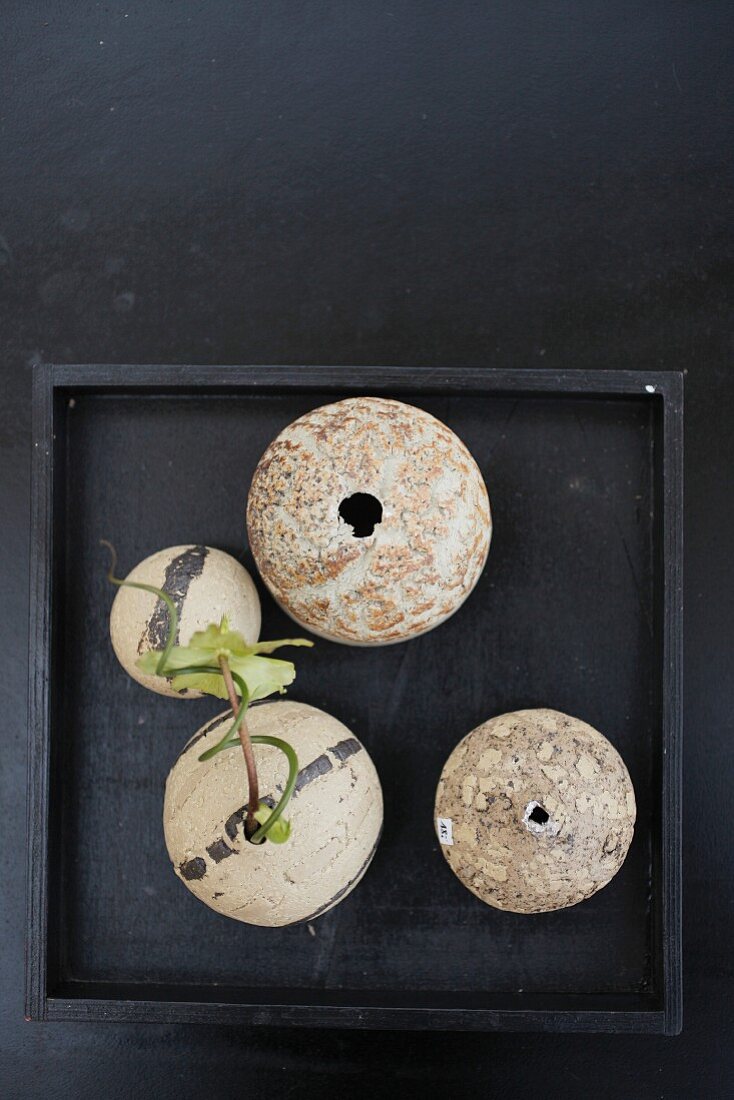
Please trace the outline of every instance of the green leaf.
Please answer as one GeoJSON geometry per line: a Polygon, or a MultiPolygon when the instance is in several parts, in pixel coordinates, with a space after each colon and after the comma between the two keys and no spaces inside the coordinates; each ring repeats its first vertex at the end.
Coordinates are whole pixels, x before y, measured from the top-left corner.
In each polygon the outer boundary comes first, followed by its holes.
{"type": "MultiPolygon", "coordinates": [[[[291,821],[281,818],[274,823],[267,835],[267,839],[277,844],[283,843],[287,841],[291,834],[291,821]]],[[[273,811],[266,803],[260,801],[258,810],[254,814],[255,818],[261,826],[266,824],[270,817],[273,811]]]]}

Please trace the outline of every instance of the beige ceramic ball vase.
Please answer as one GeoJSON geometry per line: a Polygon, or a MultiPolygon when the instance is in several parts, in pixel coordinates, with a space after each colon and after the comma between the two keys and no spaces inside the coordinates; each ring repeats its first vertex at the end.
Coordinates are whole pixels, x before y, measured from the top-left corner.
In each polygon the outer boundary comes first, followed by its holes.
{"type": "MultiPolygon", "coordinates": [[[[169,547],[146,558],[128,574],[126,581],[146,584],[164,591],[171,597],[177,609],[179,621],[176,644],[186,646],[193,634],[226,616],[231,629],[240,632],[249,644],[258,641],[261,622],[260,600],[251,577],[241,564],[223,551],[200,545],[169,547]]],[[[170,626],[168,611],[162,600],[153,593],[130,587],[120,587],[113,602],[110,618],[110,634],[114,651],[120,663],[132,678],[154,692],[173,697],[199,697],[201,693],[191,690],[175,692],[164,677],[144,673],[136,665],[137,659],[149,650],[163,650],[170,626]]]]}
{"type": "MultiPolygon", "coordinates": [[[[312,706],[292,701],[276,701],[253,706],[246,712],[250,735],[276,737],[289,742],[298,755],[299,771],[295,791],[284,812],[292,827],[286,843],[252,843],[244,837],[244,822],[248,795],[246,770],[242,753],[235,746],[203,762],[198,757],[218,742],[231,722],[231,710],[216,718],[194,736],[178,758],[167,779],[164,806],[164,829],[166,846],[177,876],[197,898],[220,914],[254,925],[279,926],[315,919],[345,898],[362,879],[375,853],[382,828],[383,812],[381,786],[370,756],[350,730],[332,716],[312,706]]],[[[273,804],[281,795],[288,771],[284,755],[273,746],[254,745],[261,799],[273,804]]]]}
{"type": "Polygon", "coordinates": [[[607,885],[623,864],[633,835],[636,812],[634,791],[625,763],[608,740],[586,723],[550,709],[516,711],[491,719],[470,732],[452,752],[442,772],[435,799],[436,829],[442,852],[458,879],[488,906],[517,913],[538,913],[573,906],[607,885]]]}
{"type": "Polygon", "coordinates": [[[450,429],[427,412],[395,400],[360,396],[315,409],[290,424],[267,448],[255,472],[248,499],[247,524],[250,546],[263,580],[278,603],[299,625],[328,640],[365,647],[409,640],[439,625],[457,610],[477,583],[487,558],[492,528],[488,495],[480,470],[466,447],[450,429]]]}

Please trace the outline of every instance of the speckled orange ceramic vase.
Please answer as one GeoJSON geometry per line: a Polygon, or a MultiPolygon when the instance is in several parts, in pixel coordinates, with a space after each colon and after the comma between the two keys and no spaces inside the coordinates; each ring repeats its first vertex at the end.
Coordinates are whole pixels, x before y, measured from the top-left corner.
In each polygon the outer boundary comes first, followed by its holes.
{"type": "Polygon", "coordinates": [[[293,421],[269,446],[256,468],[248,499],[247,523],[250,545],[263,580],[278,603],[301,626],[332,641],[365,646],[388,644],[413,638],[438,626],[457,610],[475,586],[486,561],[492,530],[488,493],[479,468],[466,447],[450,429],[427,412],[394,400],[361,396],[318,408],[293,421]]]}

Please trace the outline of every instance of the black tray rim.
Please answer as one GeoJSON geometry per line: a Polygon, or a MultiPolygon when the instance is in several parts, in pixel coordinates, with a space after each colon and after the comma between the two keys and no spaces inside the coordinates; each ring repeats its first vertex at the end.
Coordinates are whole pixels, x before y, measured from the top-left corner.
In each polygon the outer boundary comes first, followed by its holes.
{"type": "Polygon", "coordinates": [[[563,371],[474,367],[262,366],[43,364],[33,368],[29,649],[27,895],[25,979],[25,1019],[34,1020],[189,1022],[379,1029],[650,1033],[677,1035],[682,1027],[682,753],[683,373],[670,371],[576,369],[563,371]],[[661,417],[663,452],[661,461],[663,605],[661,950],[663,963],[660,999],[642,1009],[633,995],[602,999],[603,1009],[579,996],[571,1010],[564,995],[548,995],[533,1010],[523,1007],[510,996],[498,998],[498,1008],[397,1007],[363,995],[334,998],[335,1004],[275,1003],[246,1004],[235,1000],[174,999],[141,983],[123,999],[105,996],[104,983],[71,985],[52,993],[48,985],[48,868],[51,726],[49,672],[52,650],[54,518],[53,491],[57,400],[75,393],[175,393],[184,389],[215,394],[242,392],[400,393],[457,395],[478,394],[640,398],[654,401],[661,417]]]}

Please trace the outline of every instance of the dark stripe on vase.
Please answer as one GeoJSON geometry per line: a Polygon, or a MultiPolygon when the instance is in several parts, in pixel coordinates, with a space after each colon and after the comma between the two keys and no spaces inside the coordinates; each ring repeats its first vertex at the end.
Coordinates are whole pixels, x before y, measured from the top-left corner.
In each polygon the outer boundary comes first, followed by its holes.
{"type": "MultiPolygon", "coordinates": [[[[162,588],[172,599],[179,616],[192,581],[202,574],[208,550],[205,546],[197,545],[187,549],[172,559],[166,568],[162,588]]],[[[150,649],[159,650],[164,648],[170,626],[168,607],[159,597],[138,645],[138,653],[141,654],[150,649]]],[[[175,641],[179,641],[177,629],[175,641]]]]}
{"type": "Polygon", "coordinates": [[[340,762],[344,762],[351,756],[361,751],[363,747],[359,741],[355,738],[350,738],[340,742],[335,746],[328,749],[340,762]]]}
{"type": "Polygon", "coordinates": [[[234,853],[234,849],[230,848],[228,844],[224,840],[220,838],[207,847],[206,851],[216,864],[234,853]]]}
{"type": "Polygon", "coordinates": [[[188,881],[198,880],[204,877],[206,873],[206,861],[201,857],[195,857],[179,865],[179,869],[183,878],[188,881]]]}

